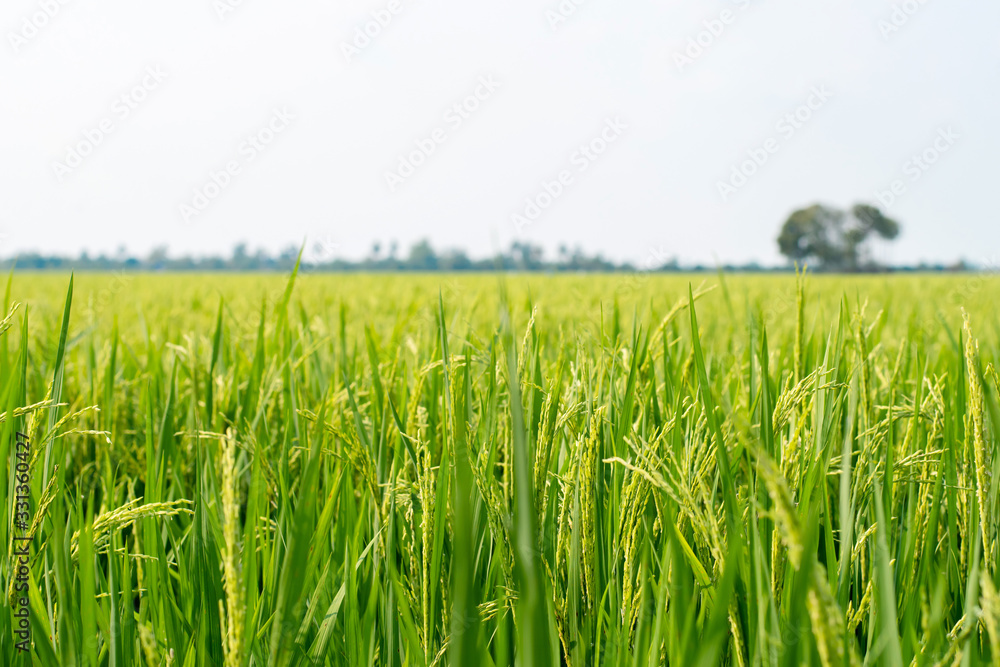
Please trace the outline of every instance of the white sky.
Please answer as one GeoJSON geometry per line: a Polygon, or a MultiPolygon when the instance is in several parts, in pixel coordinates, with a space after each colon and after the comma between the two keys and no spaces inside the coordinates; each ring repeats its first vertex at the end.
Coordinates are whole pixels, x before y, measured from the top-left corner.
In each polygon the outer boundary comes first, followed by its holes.
{"type": "Polygon", "coordinates": [[[244,0],[220,18],[221,0],[183,0],[155,3],[103,0],[3,0],[0,26],[0,256],[22,251],[113,253],[121,245],[141,255],[164,243],[176,254],[228,253],[237,241],[274,250],[308,238],[341,257],[362,257],[375,241],[397,240],[403,253],[420,237],[482,257],[520,237],[553,250],[561,243],[639,262],[676,255],[683,261],[778,261],[774,237],[790,210],[819,201],[846,207],[900,181],[905,190],[888,211],[905,225],[890,260],[991,260],[1000,243],[995,194],[1000,152],[1000,4],[969,0],[907,0],[900,28],[884,37],[879,22],[891,20],[895,3],[881,0],[734,0],[693,2],[586,0],[554,31],[546,15],[560,0],[477,2],[402,0],[390,23],[348,62],[341,45],[390,0],[348,0],[341,2],[244,0]],[[446,140],[392,192],[385,174],[438,127],[446,140]],[[511,219],[565,169],[571,179],[549,207],[521,230],[511,219]],[[773,137],[767,162],[724,202],[717,184],[773,137]],[[181,209],[232,160],[240,170],[206,207],[185,223],[181,209]],[[680,69],[675,57],[726,9],[732,14],[702,54],[680,69]],[[833,95],[791,134],[778,121],[810,100],[810,89],[823,86],[833,95]],[[476,90],[481,76],[500,83],[459,126],[447,110],[476,90]],[[616,117],[628,127],[592,162],[576,153],[616,117]],[[73,169],[55,167],[105,119],[113,130],[73,169]],[[905,163],[933,146],[940,130],[958,135],[926,172],[905,163]],[[142,82],[148,67],[167,75],[159,84],[151,77],[130,110],[118,98],[142,82]],[[243,142],[269,125],[282,130],[260,151],[243,142]],[[57,8],[50,19],[38,13],[49,4],[57,8]]]}

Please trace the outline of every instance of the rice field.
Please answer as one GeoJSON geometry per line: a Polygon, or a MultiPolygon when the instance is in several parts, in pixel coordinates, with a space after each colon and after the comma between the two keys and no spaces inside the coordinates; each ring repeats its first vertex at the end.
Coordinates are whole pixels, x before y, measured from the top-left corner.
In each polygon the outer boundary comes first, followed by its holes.
{"type": "Polygon", "coordinates": [[[9,545],[0,569],[9,604],[0,616],[0,663],[8,665],[431,666],[585,666],[1000,665],[998,492],[1000,411],[998,280],[987,276],[484,275],[54,275],[17,272],[6,282],[0,350],[2,541],[9,545]]]}

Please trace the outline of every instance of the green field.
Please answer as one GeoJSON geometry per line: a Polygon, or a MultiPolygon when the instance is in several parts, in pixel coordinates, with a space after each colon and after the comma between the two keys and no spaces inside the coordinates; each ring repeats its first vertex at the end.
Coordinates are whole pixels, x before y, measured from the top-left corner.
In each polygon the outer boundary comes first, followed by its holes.
{"type": "Polygon", "coordinates": [[[9,545],[0,569],[9,604],[0,616],[0,663],[7,665],[276,665],[414,666],[967,665],[1000,664],[998,484],[1000,280],[981,276],[627,276],[297,275],[87,275],[70,276],[17,272],[7,286],[0,339],[2,541],[9,545]],[[30,652],[19,651],[21,621],[30,625],[30,652]]]}

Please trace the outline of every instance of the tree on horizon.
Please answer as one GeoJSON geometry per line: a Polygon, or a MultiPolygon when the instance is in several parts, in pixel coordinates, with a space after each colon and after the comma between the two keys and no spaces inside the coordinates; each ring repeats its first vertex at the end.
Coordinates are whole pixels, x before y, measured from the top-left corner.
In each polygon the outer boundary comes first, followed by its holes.
{"type": "Polygon", "coordinates": [[[780,252],[791,262],[818,261],[818,270],[852,272],[878,270],[884,268],[872,258],[869,243],[874,236],[891,242],[899,236],[901,228],[897,221],[885,215],[878,207],[860,202],[847,211],[823,204],[818,203],[792,212],[784,223],[777,240],[780,252]]]}

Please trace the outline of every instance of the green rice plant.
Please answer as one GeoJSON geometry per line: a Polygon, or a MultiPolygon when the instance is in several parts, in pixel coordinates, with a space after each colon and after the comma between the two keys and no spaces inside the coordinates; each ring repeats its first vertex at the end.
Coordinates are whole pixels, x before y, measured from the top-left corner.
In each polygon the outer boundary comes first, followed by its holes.
{"type": "Polygon", "coordinates": [[[728,665],[732,666],[1000,665],[1000,599],[997,594],[1000,379],[996,369],[1000,332],[992,316],[1000,282],[956,276],[718,276],[719,289],[695,276],[652,276],[638,284],[619,276],[504,276],[412,276],[312,275],[296,271],[289,277],[136,275],[105,309],[74,315],[107,282],[103,277],[13,273],[7,283],[0,332],[0,468],[0,539],[8,546],[0,576],[9,601],[0,617],[0,665],[332,666],[728,665]],[[29,615],[30,651],[16,646],[22,608],[29,615]],[[28,496],[28,519],[18,513],[17,496],[28,496]],[[25,567],[14,557],[26,545],[25,567]]]}

